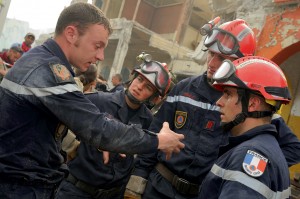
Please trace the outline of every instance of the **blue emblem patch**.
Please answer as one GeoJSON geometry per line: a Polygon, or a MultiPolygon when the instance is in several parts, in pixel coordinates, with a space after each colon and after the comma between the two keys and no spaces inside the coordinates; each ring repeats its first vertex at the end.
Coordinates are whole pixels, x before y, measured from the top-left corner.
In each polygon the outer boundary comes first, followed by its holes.
{"type": "Polygon", "coordinates": [[[175,117],[174,119],[175,127],[178,129],[183,127],[186,121],[187,117],[187,112],[180,111],[176,111],[175,117]]]}

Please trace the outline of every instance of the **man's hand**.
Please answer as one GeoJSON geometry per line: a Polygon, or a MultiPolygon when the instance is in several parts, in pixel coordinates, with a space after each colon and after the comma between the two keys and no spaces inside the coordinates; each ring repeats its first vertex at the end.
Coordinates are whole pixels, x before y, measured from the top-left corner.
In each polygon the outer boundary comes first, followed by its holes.
{"type": "Polygon", "coordinates": [[[170,131],[169,124],[166,122],[163,123],[163,127],[161,130],[157,135],[159,140],[158,147],[159,150],[163,151],[166,155],[166,159],[168,160],[170,159],[173,152],[178,153],[179,153],[181,149],[185,146],[180,140],[184,139],[184,135],[175,133],[171,129],[170,131]]]}
{"type": "MultiPolygon", "coordinates": [[[[109,152],[107,151],[102,151],[103,155],[103,163],[106,164],[109,162],[109,152]]],[[[120,157],[125,158],[126,158],[126,154],[120,154],[119,153],[120,157]]]]}

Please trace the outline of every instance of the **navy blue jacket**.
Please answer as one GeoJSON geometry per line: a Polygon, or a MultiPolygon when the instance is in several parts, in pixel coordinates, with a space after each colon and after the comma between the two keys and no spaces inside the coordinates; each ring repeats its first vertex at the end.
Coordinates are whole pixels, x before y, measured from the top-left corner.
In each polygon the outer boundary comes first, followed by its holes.
{"type": "Polygon", "coordinates": [[[124,91],[124,87],[123,84],[120,84],[116,86],[110,90],[110,92],[123,91],[124,91]]]}
{"type": "Polygon", "coordinates": [[[227,137],[220,126],[220,122],[219,107],[216,106],[216,101],[221,97],[221,93],[212,88],[207,81],[206,76],[199,76],[186,79],[178,83],[172,90],[158,112],[155,116],[149,129],[159,129],[164,121],[168,121],[171,129],[178,133],[184,134],[185,138],[183,141],[186,147],[182,149],[179,154],[174,154],[170,160],[166,160],[165,155],[159,151],[155,154],[143,155],[139,155],[136,161],[135,168],[133,175],[137,175],[147,179],[149,175],[150,181],[157,191],[172,198],[175,191],[170,183],[159,175],[157,175],[157,171],[153,169],[157,162],[160,162],[175,174],[195,184],[200,184],[218,156],[218,148],[227,142],[227,137]]]}
{"type": "Polygon", "coordinates": [[[240,136],[234,137],[229,137],[229,143],[227,146],[220,148],[220,154],[222,154],[215,163],[203,182],[200,190],[199,199],[229,199],[236,198],[251,199],[280,198],[282,199],[289,198],[290,188],[289,172],[287,163],[278,143],[275,137],[277,133],[275,126],[268,123],[268,125],[263,125],[252,129],[240,136]],[[267,159],[266,165],[260,163],[262,158],[257,158],[251,162],[247,160],[252,157],[251,153],[256,155],[258,154],[267,159]],[[263,173],[259,172],[258,168],[262,168],[260,170],[264,170],[263,173]],[[254,165],[250,167],[246,165],[254,165]],[[256,173],[260,173],[257,177],[256,173]]]}
{"type": "Polygon", "coordinates": [[[68,127],[82,140],[96,147],[100,147],[105,150],[113,151],[123,153],[149,153],[157,150],[158,142],[157,136],[139,129],[135,126],[127,126],[115,120],[111,120],[104,114],[81,93],[75,83],[71,66],[61,49],[54,40],[50,39],[41,46],[36,47],[25,54],[19,59],[11,70],[7,74],[1,83],[0,90],[0,164],[0,179],[8,178],[11,180],[41,181],[49,184],[58,183],[64,176],[65,168],[63,164],[63,158],[60,153],[61,143],[61,130],[59,127],[60,122],[68,127]]]}
{"type": "MultiPolygon", "coordinates": [[[[77,151],[77,156],[69,164],[70,173],[80,180],[97,187],[107,189],[122,185],[127,182],[132,170],[134,158],[133,155],[127,154],[125,158],[120,157],[119,153],[110,153],[110,160],[106,166],[103,162],[103,153],[96,148],[89,145],[83,142],[82,141],[77,151]]],[[[97,106],[101,112],[105,112],[112,115],[115,118],[126,124],[135,125],[140,128],[147,129],[152,121],[152,115],[149,109],[143,104],[138,109],[134,110],[134,114],[128,119],[128,107],[125,101],[124,91],[122,92],[109,93],[99,92],[85,95],[91,102],[97,106]]]]}
{"type": "MultiPolygon", "coordinates": [[[[174,131],[185,135],[184,143],[186,147],[181,150],[179,154],[174,154],[170,160],[166,160],[164,154],[159,151],[156,153],[145,155],[138,155],[133,175],[137,175],[149,180],[154,188],[162,194],[162,198],[175,198],[174,193],[178,193],[167,180],[162,177],[154,168],[158,161],[160,162],[176,175],[187,180],[192,183],[200,185],[218,157],[219,147],[227,143],[228,139],[228,134],[223,132],[223,130],[220,126],[220,122],[219,107],[216,106],[216,101],[221,97],[222,93],[214,89],[207,82],[206,74],[200,76],[188,78],[178,83],[173,89],[154,118],[149,130],[156,131],[161,128],[163,122],[166,121],[170,123],[170,128],[174,131]]],[[[300,143],[297,137],[291,131],[284,122],[282,118],[279,117],[272,120],[280,134],[276,136],[289,165],[289,166],[300,162],[300,143]]],[[[184,197],[189,198],[189,196],[184,197]]]]}

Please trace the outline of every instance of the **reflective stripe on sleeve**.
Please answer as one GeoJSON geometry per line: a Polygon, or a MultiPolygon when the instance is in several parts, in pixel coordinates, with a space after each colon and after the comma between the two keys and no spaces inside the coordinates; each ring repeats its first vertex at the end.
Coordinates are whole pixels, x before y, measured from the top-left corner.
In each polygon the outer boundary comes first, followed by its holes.
{"type": "Polygon", "coordinates": [[[281,118],[281,115],[277,114],[273,114],[272,116],[272,120],[275,119],[281,118]]]}
{"type": "Polygon", "coordinates": [[[215,105],[211,105],[210,103],[206,103],[199,101],[194,100],[190,98],[183,96],[168,96],[166,100],[166,101],[170,103],[181,102],[189,104],[194,106],[199,107],[206,110],[219,111],[219,107],[215,105]]]}
{"type": "Polygon", "coordinates": [[[76,84],[68,84],[51,87],[41,88],[35,88],[29,87],[22,85],[20,85],[16,83],[4,78],[2,82],[1,83],[1,87],[2,87],[16,94],[25,95],[34,95],[38,97],[42,97],[52,95],[57,95],[66,93],[71,92],[80,91],[76,84]]]}
{"type": "Polygon", "coordinates": [[[268,199],[284,199],[289,198],[291,192],[290,187],[289,187],[281,192],[279,191],[275,192],[273,191],[267,186],[261,182],[254,178],[252,178],[243,172],[230,170],[226,170],[222,168],[215,164],[214,164],[211,170],[212,173],[221,178],[225,180],[238,182],[244,185],[249,188],[254,189],[252,190],[256,191],[268,199]]]}

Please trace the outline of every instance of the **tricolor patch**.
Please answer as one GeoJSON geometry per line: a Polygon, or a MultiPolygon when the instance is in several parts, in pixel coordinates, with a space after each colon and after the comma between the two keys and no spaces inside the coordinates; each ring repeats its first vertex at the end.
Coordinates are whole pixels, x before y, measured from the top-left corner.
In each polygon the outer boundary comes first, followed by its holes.
{"type": "Polygon", "coordinates": [[[174,122],[175,123],[175,127],[178,129],[183,127],[186,121],[187,117],[187,112],[180,111],[176,111],[174,122]]]}
{"type": "Polygon", "coordinates": [[[254,177],[258,177],[262,175],[264,173],[266,166],[268,162],[268,159],[256,152],[249,150],[248,150],[243,162],[243,170],[249,175],[254,177]]]}

